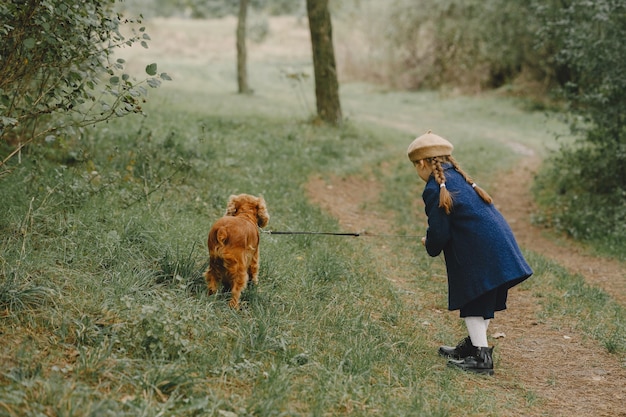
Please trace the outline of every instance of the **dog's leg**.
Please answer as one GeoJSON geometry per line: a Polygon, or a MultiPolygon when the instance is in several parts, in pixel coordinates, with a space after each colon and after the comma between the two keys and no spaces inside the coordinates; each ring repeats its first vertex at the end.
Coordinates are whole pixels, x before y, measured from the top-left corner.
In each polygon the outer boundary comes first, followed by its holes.
{"type": "Polygon", "coordinates": [[[243,268],[238,268],[236,272],[233,275],[233,280],[231,290],[231,299],[228,305],[232,308],[237,309],[239,308],[239,302],[242,291],[246,288],[248,279],[247,271],[243,268]]]}
{"type": "Polygon", "coordinates": [[[256,285],[258,284],[259,261],[259,250],[257,245],[257,249],[254,254],[251,260],[250,265],[248,269],[248,274],[253,284],[256,285]]]}
{"type": "Polygon", "coordinates": [[[210,266],[209,266],[203,275],[207,284],[208,290],[208,296],[212,295],[216,293],[218,288],[218,281],[213,270],[212,270],[210,266]]]}

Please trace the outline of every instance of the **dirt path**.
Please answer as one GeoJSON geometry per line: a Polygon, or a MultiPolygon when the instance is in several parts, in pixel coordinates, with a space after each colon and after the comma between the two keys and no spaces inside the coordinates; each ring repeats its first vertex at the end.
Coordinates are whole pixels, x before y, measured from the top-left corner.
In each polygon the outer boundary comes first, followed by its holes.
{"type": "Polygon", "coordinates": [[[495,194],[497,205],[510,224],[520,245],[542,254],[567,268],[570,272],[584,276],[586,281],[601,288],[620,304],[626,306],[626,265],[613,260],[594,256],[585,250],[584,246],[566,237],[545,237],[546,231],[532,224],[530,220],[532,213],[537,211],[528,187],[529,187],[541,163],[541,159],[532,153],[524,159],[518,166],[501,176],[500,182],[496,184],[495,194]]]}
{"type": "MultiPolygon", "coordinates": [[[[537,405],[531,407],[533,411],[523,410],[525,416],[626,416],[626,370],[616,357],[592,340],[588,340],[567,324],[553,319],[537,321],[541,308],[531,291],[516,290],[510,294],[510,304],[515,306],[515,314],[501,314],[489,329],[492,336],[496,332],[508,335],[497,340],[497,378],[484,384],[496,384],[499,389],[528,392],[537,397],[537,405]]],[[[599,286],[621,304],[626,306],[626,290],[624,280],[626,268],[620,263],[591,256],[579,245],[565,239],[557,240],[545,236],[544,231],[530,223],[530,218],[534,205],[528,188],[541,162],[539,158],[531,152],[513,169],[505,175],[491,192],[498,207],[510,223],[521,245],[554,260],[575,273],[583,275],[588,283],[599,286]]],[[[368,202],[376,201],[381,186],[375,180],[358,178],[332,178],[328,180],[313,177],[307,187],[310,199],[335,216],[346,230],[366,230],[379,233],[390,228],[381,214],[366,209],[368,202]]],[[[381,259],[389,259],[389,249],[382,246],[374,250],[380,251],[381,259]]],[[[395,280],[396,284],[407,290],[408,283],[395,280]]],[[[393,271],[393,264],[386,267],[393,271]]]]}

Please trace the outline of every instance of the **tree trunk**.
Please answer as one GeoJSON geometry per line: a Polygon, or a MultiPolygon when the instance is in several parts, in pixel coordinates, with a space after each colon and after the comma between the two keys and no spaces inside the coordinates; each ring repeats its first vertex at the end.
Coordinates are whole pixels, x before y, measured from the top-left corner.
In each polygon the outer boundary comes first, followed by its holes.
{"type": "Polygon", "coordinates": [[[236,33],[237,59],[237,69],[238,91],[241,94],[248,94],[252,92],[248,84],[247,69],[246,29],[246,25],[248,4],[249,0],[240,0],[238,18],[238,23],[236,33]]]}
{"type": "Polygon", "coordinates": [[[322,121],[334,125],[339,125],[342,121],[342,115],[339,96],[339,89],[336,68],[334,49],[332,39],[332,27],[330,14],[328,8],[328,0],[306,0],[308,18],[311,37],[315,82],[316,99],[318,116],[322,121]]]}

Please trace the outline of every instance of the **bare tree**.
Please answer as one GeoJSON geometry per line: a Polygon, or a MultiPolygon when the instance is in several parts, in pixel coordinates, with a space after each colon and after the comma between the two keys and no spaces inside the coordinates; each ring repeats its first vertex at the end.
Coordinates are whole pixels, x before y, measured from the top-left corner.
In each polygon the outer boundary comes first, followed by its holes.
{"type": "Polygon", "coordinates": [[[339,125],[342,121],[342,115],[339,96],[339,90],[334,50],[332,39],[332,29],[331,18],[328,7],[328,0],[306,0],[308,18],[311,37],[315,82],[316,100],[318,117],[325,122],[334,125],[339,125]]]}
{"type": "Polygon", "coordinates": [[[240,0],[239,5],[238,21],[236,33],[237,59],[237,69],[238,91],[241,94],[248,94],[253,93],[248,84],[247,67],[246,31],[247,12],[249,0],[240,0]]]}

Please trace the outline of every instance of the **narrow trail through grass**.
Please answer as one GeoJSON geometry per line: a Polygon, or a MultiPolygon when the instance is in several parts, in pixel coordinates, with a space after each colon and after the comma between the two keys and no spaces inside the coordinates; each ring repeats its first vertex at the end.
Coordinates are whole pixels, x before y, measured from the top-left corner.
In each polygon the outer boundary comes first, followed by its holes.
{"type": "MultiPolygon", "coordinates": [[[[497,316],[490,328],[498,359],[496,381],[480,380],[477,385],[490,389],[504,401],[507,390],[528,392],[528,408],[524,415],[532,416],[555,415],[624,416],[626,412],[622,408],[626,395],[623,389],[626,384],[626,368],[619,358],[610,354],[573,325],[558,317],[548,317],[542,312],[546,307],[540,287],[531,280],[530,284],[514,289],[510,295],[509,310],[497,316]]],[[[588,285],[597,285],[623,306],[626,293],[619,278],[626,275],[624,264],[593,256],[574,242],[547,237],[541,229],[531,224],[530,219],[534,206],[528,185],[542,161],[532,150],[520,145],[515,147],[523,157],[517,164],[499,176],[492,193],[497,206],[511,224],[521,246],[533,252],[533,261],[544,262],[540,257],[564,266],[572,273],[583,275],[588,285]]],[[[387,233],[394,228],[394,219],[377,210],[377,201],[382,185],[373,179],[356,177],[332,177],[326,181],[315,177],[307,184],[309,198],[339,220],[340,224],[348,230],[369,230],[375,233],[387,233]]],[[[378,264],[379,273],[395,283],[409,306],[417,295],[417,287],[398,259],[411,254],[398,254],[385,243],[366,241],[375,257],[382,261],[378,264]]],[[[477,384],[472,376],[467,383],[477,384]]],[[[502,415],[520,415],[516,411],[502,415]]],[[[433,353],[433,361],[441,361],[433,353]]]]}

